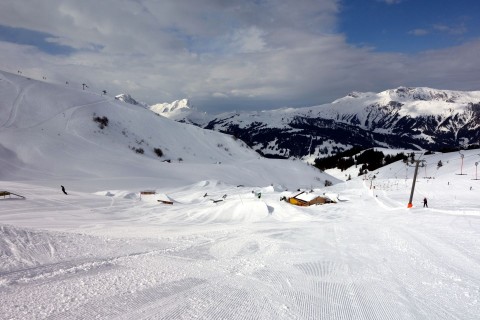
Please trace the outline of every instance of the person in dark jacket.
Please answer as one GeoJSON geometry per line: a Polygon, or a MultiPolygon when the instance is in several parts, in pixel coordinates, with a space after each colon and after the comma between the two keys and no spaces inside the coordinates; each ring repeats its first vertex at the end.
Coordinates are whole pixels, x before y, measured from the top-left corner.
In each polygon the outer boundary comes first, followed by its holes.
{"type": "Polygon", "coordinates": [[[423,207],[427,207],[428,208],[427,200],[426,196],[423,200],[423,207]]]}
{"type": "Polygon", "coordinates": [[[64,194],[67,195],[68,195],[66,191],[64,186],[62,185],[61,184],[61,188],[64,194]]]}

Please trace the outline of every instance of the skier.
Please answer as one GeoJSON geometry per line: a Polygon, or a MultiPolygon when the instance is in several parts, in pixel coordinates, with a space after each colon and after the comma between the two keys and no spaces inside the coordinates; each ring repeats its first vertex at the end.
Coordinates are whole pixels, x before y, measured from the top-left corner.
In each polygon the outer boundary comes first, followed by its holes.
{"type": "Polygon", "coordinates": [[[423,207],[427,207],[428,208],[427,200],[426,196],[423,200],[423,207]]]}
{"type": "Polygon", "coordinates": [[[61,188],[64,194],[67,195],[68,195],[66,191],[64,186],[62,185],[61,184],[61,188]]]}

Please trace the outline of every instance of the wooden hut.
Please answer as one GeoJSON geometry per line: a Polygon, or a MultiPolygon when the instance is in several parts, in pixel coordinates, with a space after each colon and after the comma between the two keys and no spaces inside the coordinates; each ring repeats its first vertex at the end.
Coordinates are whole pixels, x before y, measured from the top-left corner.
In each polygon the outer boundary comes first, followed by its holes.
{"type": "Polygon", "coordinates": [[[331,201],[328,197],[319,195],[312,193],[308,193],[304,191],[292,197],[286,199],[288,200],[286,201],[294,205],[301,206],[307,206],[323,204],[327,203],[331,203],[334,201],[331,201]]]}

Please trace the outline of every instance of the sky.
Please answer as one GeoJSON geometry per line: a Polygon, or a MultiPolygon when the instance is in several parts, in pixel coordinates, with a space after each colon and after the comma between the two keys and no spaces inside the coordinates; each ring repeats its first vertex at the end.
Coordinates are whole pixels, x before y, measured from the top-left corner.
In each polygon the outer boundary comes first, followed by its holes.
{"type": "Polygon", "coordinates": [[[51,82],[79,87],[86,82],[93,91],[107,90],[110,95],[129,93],[136,99],[151,104],[189,98],[196,108],[213,113],[234,110],[259,110],[286,107],[301,107],[328,103],[353,91],[369,91],[378,92],[400,86],[423,86],[441,89],[462,90],[480,90],[480,2],[473,0],[444,1],[424,0],[255,0],[233,1],[211,0],[177,1],[133,0],[42,0],[2,0],[0,4],[0,69],[51,82]]]}

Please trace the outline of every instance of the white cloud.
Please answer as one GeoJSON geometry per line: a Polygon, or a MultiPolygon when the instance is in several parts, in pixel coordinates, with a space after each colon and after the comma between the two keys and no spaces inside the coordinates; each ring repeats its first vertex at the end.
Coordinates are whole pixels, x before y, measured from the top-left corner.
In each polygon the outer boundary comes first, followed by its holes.
{"type": "Polygon", "coordinates": [[[409,31],[408,33],[415,36],[423,36],[434,33],[441,33],[451,35],[460,35],[464,34],[468,31],[465,25],[461,24],[456,26],[450,26],[443,24],[436,24],[427,29],[421,28],[420,28],[409,31]]]}
{"type": "Polygon", "coordinates": [[[214,92],[212,95],[212,97],[217,98],[228,98],[228,95],[224,94],[225,93],[214,92]]]}
{"type": "Polygon", "coordinates": [[[402,0],[377,0],[377,1],[386,3],[387,4],[391,5],[396,4],[398,4],[404,1],[402,0]]]}
{"type": "Polygon", "coordinates": [[[255,27],[252,27],[235,31],[232,37],[231,42],[233,48],[235,48],[235,51],[244,53],[259,52],[263,50],[266,46],[265,42],[263,38],[265,34],[263,31],[255,27]]]}
{"type": "Polygon", "coordinates": [[[433,28],[434,30],[439,32],[446,33],[452,35],[461,35],[466,33],[468,31],[467,30],[466,26],[462,24],[460,25],[454,26],[450,26],[442,24],[437,24],[433,26],[433,28]]]}
{"type": "Polygon", "coordinates": [[[425,29],[415,29],[410,31],[409,30],[409,34],[411,34],[417,36],[424,36],[430,33],[431,32],[425,29]]]}

